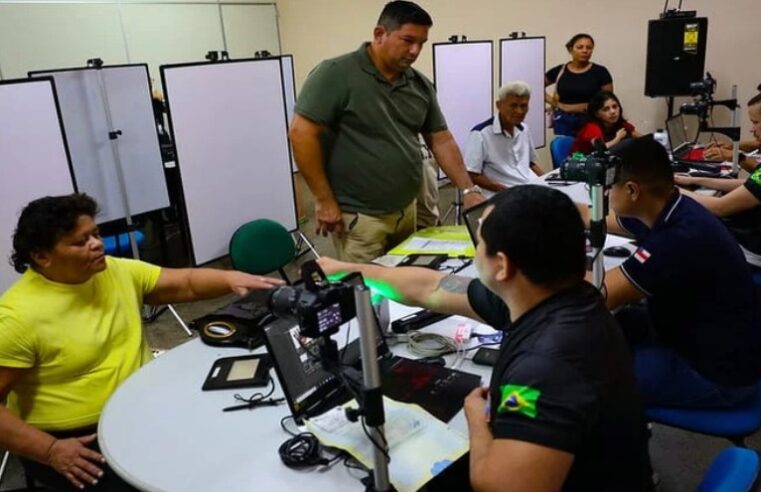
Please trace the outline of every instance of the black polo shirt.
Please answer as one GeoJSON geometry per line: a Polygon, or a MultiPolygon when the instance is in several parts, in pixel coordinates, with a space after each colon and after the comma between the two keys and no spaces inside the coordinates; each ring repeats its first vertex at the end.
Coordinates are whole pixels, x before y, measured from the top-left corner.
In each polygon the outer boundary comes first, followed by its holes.
{"type": "MultiPolygon", "coordinates": [[[[540,303],[509,326],[490,382],[490,426],[495,439],[516,439],[573,453],[574,460],[563,489],[567,491],[633,491],[650,490],[650,472],[646,431],[641,402],[637,392],[632,359],[620,329],[607,309],[601,296],[590,284],[583,282],[577,286],[560,292],[540,303]]],[[[504,303],[477,279],[469,284],[468,297],[471,306],[480,317],[497,329],[505,328],[509,313],[504,303]]]]}
{"type": "Polygon", "coordinates": [[[625,276],[646,296],[650,320],[659,342],[676,350],[701,375],[719,384],[730,386],[744,386],[754,384],[761,375],[761,323],[758,319],[756,295],[748,265],[736,241],[719,219],[694,200],[675,191],[651,229],[637,219],[619,218],[620,225],[635,236],[641,247],[620,266],[625,276]]]}

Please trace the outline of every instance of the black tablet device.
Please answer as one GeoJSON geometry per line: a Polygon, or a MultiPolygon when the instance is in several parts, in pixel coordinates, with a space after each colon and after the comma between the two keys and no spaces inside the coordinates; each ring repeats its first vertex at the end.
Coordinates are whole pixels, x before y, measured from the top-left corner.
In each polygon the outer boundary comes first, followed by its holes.
{"type": "Polygon", "coordinates": [[[270,358],[267,354],[220,358],[215,361],[203,385],[201,390],[229,389],[247,387],[266,386],[269,381],[269,370],[272,364],[270,358]]]}

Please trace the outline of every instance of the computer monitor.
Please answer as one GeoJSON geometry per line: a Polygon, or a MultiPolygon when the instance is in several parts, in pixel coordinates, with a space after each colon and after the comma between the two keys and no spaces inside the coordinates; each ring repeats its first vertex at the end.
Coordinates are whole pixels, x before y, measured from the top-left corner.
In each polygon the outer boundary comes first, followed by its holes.
{"type": "MultiPolygon", "coordinates": [[[[317,356],[319,342],[315,339],[301,338],[298,324],[294,320],[278,319],[263,328],[265,344],[270,355],[285,397],[295,421],[299,424],[305,419],[318,414],[350,400],[351,395],[334,375],[324,370],[317,356]]],[[[357,320],[353,319],[341,326],[334,338],[339,345],[340,364],[359,367],[360,354],[359,339],[346,344],[350,337],[349,331],[359,329],[357,320]]],[[[376,316],[376,332],[379,357],[387,356],[389,350],[377,325],[378,321],[376,316]]],[[[341,280],[354,286],[364,282],[360,273],[352,273],[341,280]]]]}
{"type": "Polygon", "coordinates": [[[468,231],[474,246],[477,246],[478,242],[477,235],[479,225],[479,221],[484,211],[491,203],[489,200],[487,200],[467,209],[463,213],[463,219],[468,231]]]}
{"type": "Polygon", "coordinates": [[[666,122],[666,126],[670,147],[673,154],[678,152],[691,143],[688,138],[684,119],[683,115],[679,114],[669,118],[666,122]]]}

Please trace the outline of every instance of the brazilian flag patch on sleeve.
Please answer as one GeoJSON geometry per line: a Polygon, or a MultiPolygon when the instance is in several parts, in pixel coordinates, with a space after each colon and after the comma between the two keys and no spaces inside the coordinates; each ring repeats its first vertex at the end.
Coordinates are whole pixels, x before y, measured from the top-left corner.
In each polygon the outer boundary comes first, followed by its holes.
{"type": "Polygon", "coordinates": [[[499,406],[497,410],[497,414],[514,413],[520,413],[532,418],[536,418],[537,414],[537,402],[541,394],[541,391],[528,386],[523,386],[507,384],[500,387],[501,396],[499,406]]]}

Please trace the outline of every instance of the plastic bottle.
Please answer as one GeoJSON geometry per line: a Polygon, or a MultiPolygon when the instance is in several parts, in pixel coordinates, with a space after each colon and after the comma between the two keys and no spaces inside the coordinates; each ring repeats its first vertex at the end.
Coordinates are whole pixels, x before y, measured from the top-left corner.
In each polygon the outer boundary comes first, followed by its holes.
{"type": "Polygon", "coordinates": [[[662,145],[667,151],[670,150],[669,142],[667,133],[662,129],[657,129],[653,134],[653,139],[662,145]]]}

